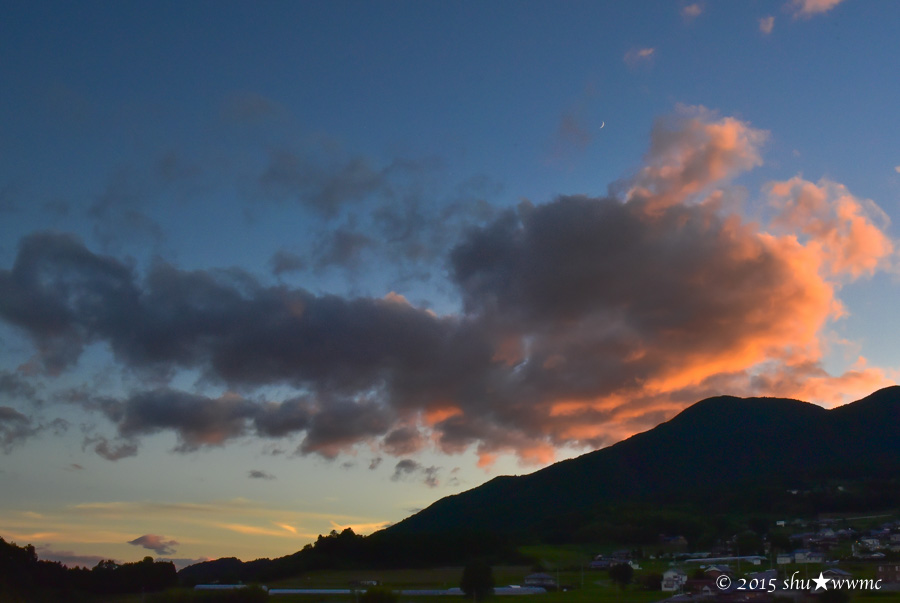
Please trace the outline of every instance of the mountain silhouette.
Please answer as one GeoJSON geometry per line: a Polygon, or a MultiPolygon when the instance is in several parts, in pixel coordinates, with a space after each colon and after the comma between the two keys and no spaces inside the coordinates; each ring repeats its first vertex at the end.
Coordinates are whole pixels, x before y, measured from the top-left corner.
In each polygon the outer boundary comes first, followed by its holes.
{"type": "MultiPolygon", "coordinates": [[[[591,521],[593,514],[611,505],[630,503],[663,506],[685,504],[701,512],[744,510],[762,513],[788,510],[800,492],[833,484],[836,488],[900,475],[900,385],[878,391],[859,401],[830,410],[793,399],[720,396],[699,401],[665,423],[606,448],[557,463],[529,475],[499,477],[469,491],[441,499],[420,512],[384,530],[387,535],[445,533],[458,530],[540,534],[556,532],[560,523],[591,521]]],[[[847,504],[868,504],[850,497],[847,504]]]]}
{"type": "Polygon", "coordinates": [[[697,402],[670,420],[609,447],[554,464],[528,475],[498,477],[474,489],[444,498],[399,523],[363,538],[349,530],[325,536],[293,555],[244,563],[232,558],[192,565],[178,574],[190,584],[202,580],[264,580],[295,575],[309,569],[395,567],[464,562],[477,556],[516,561],[520,545],[544,542],[580,542],[630,544],[654,543],[661,533],[682,534],[693,544],[732,535],[754,524],[762,534],[778,519],[832,512],[867,511],[900,508],[900,385],[878,391],[858,401],[831,410],[793,399],[718,396],[697,402]]]}

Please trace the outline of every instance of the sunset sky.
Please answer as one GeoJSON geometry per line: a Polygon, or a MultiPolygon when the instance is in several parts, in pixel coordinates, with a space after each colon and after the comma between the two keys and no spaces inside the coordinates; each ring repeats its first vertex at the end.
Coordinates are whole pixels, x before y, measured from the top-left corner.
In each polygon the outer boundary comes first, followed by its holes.
{"type": "Polygon", "coordinates": [[[701,398],[720,394],[789,396],[833,407],[897,382],[898,220],[900,216],[900,3],[830,0],[719,2],[27,2],[3,2],[0,37],[0,537],[37,547],[40,557],[93,566],[102,558],[133,562],[147,555],[186,563],[228,555],[248,559],[286,555],[334,528],[370,532],[497,475],[528,472],[651,428],[701,398]]]}

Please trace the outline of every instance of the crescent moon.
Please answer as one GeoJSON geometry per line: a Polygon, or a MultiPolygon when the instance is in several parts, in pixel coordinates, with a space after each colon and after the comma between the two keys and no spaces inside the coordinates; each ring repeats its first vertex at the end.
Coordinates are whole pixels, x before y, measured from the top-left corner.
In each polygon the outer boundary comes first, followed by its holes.
{"type": "Polygon", "coordinates": [[[601,125],[599,129],[603,129],[604,125],[605,127],[605,122],[604,120],[601,124],[601,125]]]}

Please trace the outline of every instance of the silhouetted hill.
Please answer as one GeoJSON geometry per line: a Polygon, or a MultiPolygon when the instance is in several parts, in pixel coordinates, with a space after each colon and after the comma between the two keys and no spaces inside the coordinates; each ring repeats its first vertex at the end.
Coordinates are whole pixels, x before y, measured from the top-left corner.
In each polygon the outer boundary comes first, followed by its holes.
{"type": "Polygon", "coordinates": [[[894,386],[833,410],[792,399],[716,397],[697,402],[666,423],[604,449],[554,464],[529,475],[498,477],[472,490],[443,498],[417,514],[365,538],[348,531],[319,538],[316,544],[287,557],[243,563],[224,559],[184,569],[180,574],[183,581],[222,579],[260,580],[294,575],[302,571],[330,567],[373,567],[461,563],[477,555],[513,560],[519,545],[538,542],[602,542],[635,544],[655,542],[660,533],[683,534],[696,546],[749,527],[772,525],[773,518],[900,507],[900,386],[894,386]],[[742,529],[735,522],[736,515],[744,518],[742,529]]]}
{"type": "Polygon", "coordinates": [[[797,499],[788,489],[804,491],[842,480],[857,483],[878,477],[887,478],[900,474],[900,387],[894,386],[877,392],[859,401],[831,410],[797,400],[722,396],[700,401],[667,422],[607,448],[555,464],[526,476],[496,478],[478,488],[439,500],[431,506],[384,531],[386,535],[445,533],[461,530],[545,535],[559,532],[560,525],[588,522],[605,508],[630,503],[663,506],[685,505],[700,512],[753,511],[760,513],[786,511],[797,499]]]}

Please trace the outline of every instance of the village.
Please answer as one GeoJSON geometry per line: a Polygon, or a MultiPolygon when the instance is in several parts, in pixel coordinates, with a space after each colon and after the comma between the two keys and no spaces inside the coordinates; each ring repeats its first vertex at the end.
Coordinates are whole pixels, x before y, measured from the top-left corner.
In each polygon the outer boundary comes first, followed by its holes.
{"type": "Polygon", "coordinates": [[[669,548],[667,552],[644,555],[638,550],[621,550],[595,557],[589,566],[594,570],[612,570],[615,566],[625,564],[633,570],[633,581],[651,589],[659,579],[659,590],[670,595],[660,601],[671,602],[704,600],[711,601],[738,601],[819,600],[821,593],[828,591],[846,592],[848,598],[837,597],[828,600],[849,600],[850,593],[867,591],[896,592],[900,598],[900,520],[887,515],[845,519],[827,518],[812,520],[778,521],[768,538],[760,539],[761,549],[748,554],[740,549],[741,537],[737,535],[705,552],[688,552],[686,539],[680,536],[660,536],[660,544],[669,548]],[[878,523],[863,530],[855,525],[878,523]],[[660,574],[659,567],[667,567],[660,574]]]}

